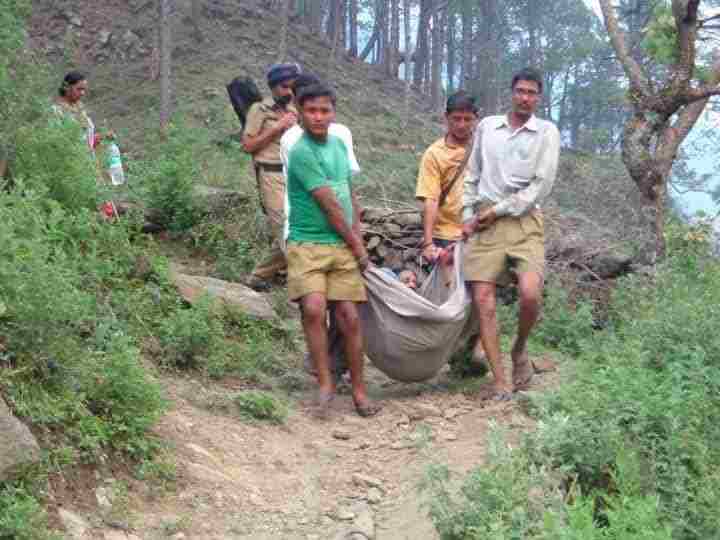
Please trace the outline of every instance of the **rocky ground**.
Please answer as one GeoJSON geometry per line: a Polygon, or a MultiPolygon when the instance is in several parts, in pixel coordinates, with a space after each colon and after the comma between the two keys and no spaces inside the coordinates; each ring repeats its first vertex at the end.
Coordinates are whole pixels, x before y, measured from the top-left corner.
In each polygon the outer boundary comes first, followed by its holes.
{"type": "MultiPolygon", "coordinates": [[[[484,462],[489,422],[494,421],[515,436],[532,427],[532,421],[520,411],[518,398],[509,403],[481,402],[471,393],[452,393],[445,373],[429,383],[412,385],[393,382],[371,367],[368,374],[373,397],[384,402],[385,408],[376,418],[362,419],[354,413],[349,395],[340,395],[328,420],[317,419],[310,412],[311,385],[302,399],[293,403],[290,416],[283,426],[248,423],[217,406],[218,388],[190,378],[165,378],[164,383],[172,405],[155,430],[169,445],[167,461],[175,464],[176,478],[159,487],[157,481],[119,483],[110,471],[96,474],[102,486],[84,494],[87,506],[59,507],[59,515],[71,538],[107,540],[203,539],[304,540],[393,540],[438,538],[428,517],[418,485],[430,463],[447,463],[453,472],[462,473],[484,462]]],[[[558,375],[550,370],[536,377],[532,390],[541,390],[555,384],[558,375]]],[[[552,370],[555,364],[549,359],[535,359],[552,370]]]]}

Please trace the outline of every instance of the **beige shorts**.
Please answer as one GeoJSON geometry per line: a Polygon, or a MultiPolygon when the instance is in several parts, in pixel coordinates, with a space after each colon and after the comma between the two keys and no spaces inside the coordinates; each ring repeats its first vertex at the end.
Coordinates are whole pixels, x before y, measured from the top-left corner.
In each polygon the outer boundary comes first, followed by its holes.
{"type": "Polygon", "coordinates": [[[512,279],[512,273],[536,272],[543,276],[545,259],[543,219],[541,211],[536,210],[520,217],[503,216],[497,219],[491,226],[476,233],[466,242],[464,250],[464,272],[466,281],[480,281],[507,285],[512,279]]]}
{"type": "Polygon", "coordinates": [[[287,249],[288,277],[288,295],[291,300],[297,300],[311,293],[323,293],[328,301],[346,301],[363,302],[367,299],[364,281],[355,258],[348,246],[304,243],[290,243],[287,249]]]}

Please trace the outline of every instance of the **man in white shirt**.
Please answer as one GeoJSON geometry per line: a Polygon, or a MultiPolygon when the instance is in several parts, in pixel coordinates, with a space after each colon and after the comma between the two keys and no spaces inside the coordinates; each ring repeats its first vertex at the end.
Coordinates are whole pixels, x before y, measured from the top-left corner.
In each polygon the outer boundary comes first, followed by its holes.
{"type": "Polygon", "coordinates": [[[543,87],[542,76],[536,70],[527,68],[517,73],[512,80],[512,108],[506,115],[485,117],[476,128],[463,195],[463,236],[467,241],[464,254],[465,279],[472,284],[473,303],[480,322],[480,339],[494,376],[494,387],[488,397],[499,400],[510,400],[512,391],[526,386],[535,372],[527,353],[527,340],[540,312],[544,267],[544,234],[542,214],[539,205],[551,190],[556,176],[560,147],[560,134],[555,125],[534,115],[541,98],[543,87]],[[518,333],[511,352],[513,367],[512,383],[506,379],[501,359],[496,316],[496,285],[508,283],[511,271],[517,275],[519,295],[519,318],[518,333]]]}

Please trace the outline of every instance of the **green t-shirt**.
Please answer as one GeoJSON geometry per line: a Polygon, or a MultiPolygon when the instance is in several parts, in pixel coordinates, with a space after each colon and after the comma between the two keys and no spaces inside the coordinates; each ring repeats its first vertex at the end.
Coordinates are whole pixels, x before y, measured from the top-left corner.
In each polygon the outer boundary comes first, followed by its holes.
{"type": "Polygon", "coordinates": [[[351,172],[347,148],[339,137],[329,134],[326,142],[321,143],[314,140],[305,132],[302,137],[292,148],[288,156],[287,171],[287,185],[289,204],[289,242],[304,242],[320,244],[336,244],[344,242],[343,238],[335,231],[322,208],[313,197],[312,191],[318,188],[327,186],[332,189],[338,202],[342,208],[348,225],[352,225],[353,215],[350,178],[351,172]]]}

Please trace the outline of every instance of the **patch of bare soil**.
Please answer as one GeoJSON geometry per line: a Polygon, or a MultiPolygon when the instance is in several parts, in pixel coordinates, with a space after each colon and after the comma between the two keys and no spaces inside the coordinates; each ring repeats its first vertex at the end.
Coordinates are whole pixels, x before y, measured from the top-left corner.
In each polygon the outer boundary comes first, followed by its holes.
{"type": "MultiPolygon", "coordinates": [[[[438,539],[424,508],[417,486],[430,462],[447,463],[454,472],[463,473],[484,462],[489,422],[494,421],[516,436],[531,427],[533,422],[520,411],[517,398],[510,403],[482,402],[470,395],[449,392],[445,374],[426,384],[402,384],[390,380],[371,367],[368,376],[372,395],[386,406],[376,418],[362,419],[355,414],[349,394],[337,397],[329,420],[318,419],[310,413],[311,389],[294,406],[284,427],[250,423],[210,405],[220,386],[188,378],[173,377],[163,380],[173,405],[156,428],[157,434],[170,443],[170,455],[177,465],[178,478],[172,488],[161,493],[132,487],[120,523],[86,532],[83,538],[112,540],[197,539],[310,540],[375,538],[379,540],[438,539]]],[[[558,374],[548,371],[536,376],[531,389],[536,390],[554,385],[558,374]]]]}

